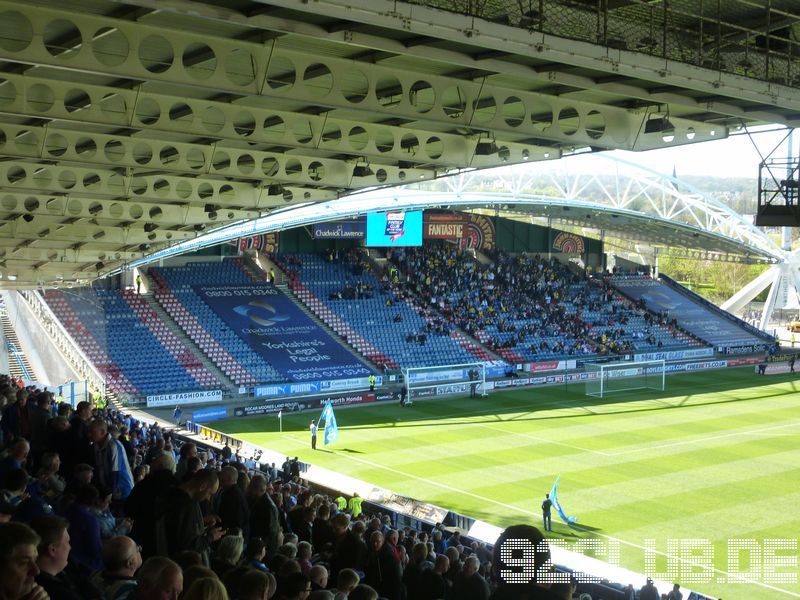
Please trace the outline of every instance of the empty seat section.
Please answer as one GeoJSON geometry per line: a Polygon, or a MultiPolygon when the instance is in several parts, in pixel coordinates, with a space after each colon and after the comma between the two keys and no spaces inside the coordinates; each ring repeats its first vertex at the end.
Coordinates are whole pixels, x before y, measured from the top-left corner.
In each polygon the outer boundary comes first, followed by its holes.
{"type": "Polygon", "coordinates": [[[120,290],[103,290],[81,289],[68,292],[48,292],[45,297],[51,307],[87,355],[106,376],[111,391],[142,395],[199,390],[218,383],[214,377],[190,358],[191,351],[170,334],[163,323],[150,322],[149,327],[132,308],[120,290]],[[183,361],[195,371],[194,376],[175,356],[181,356],[183,361]]]}
{"type": "Polygon", "coordinates": [[[191,263],[184,266],[151,268],[149,272],[159,287],[155,293],[156,299],[185,332],[218,367],[238,385],[279,382],[285,379],[278,371],[252,350],[247,343],[228,327],[194,291],[192,285],[246,285],[254,282],[244,270],[239,258],[229,258],[222,261],[191,263]]]}

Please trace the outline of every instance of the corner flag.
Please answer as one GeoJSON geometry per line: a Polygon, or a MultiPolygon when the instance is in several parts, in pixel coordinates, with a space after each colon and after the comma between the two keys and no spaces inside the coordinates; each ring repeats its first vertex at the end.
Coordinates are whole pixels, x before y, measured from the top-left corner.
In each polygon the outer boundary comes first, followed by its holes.
{"type": "Polygon", "coordinates": [[[562,507],[557,497],[557,488],[560,476],[558,476],[555,481],[551,490],[550,494],[550,498],[553,507],[559,515],[564,522],[569,525],[573,524],[577,522],[577,517],[571,517],[567,516],[562,507]]]}
{"type": "Polygon", "coordinates": [[[329,399],[325,405],[319,420],[321,423],[324,419],[325,424],[324,431],[324,446],[334,442],[338,439],[338,427],[331,402],[329,399]]]}

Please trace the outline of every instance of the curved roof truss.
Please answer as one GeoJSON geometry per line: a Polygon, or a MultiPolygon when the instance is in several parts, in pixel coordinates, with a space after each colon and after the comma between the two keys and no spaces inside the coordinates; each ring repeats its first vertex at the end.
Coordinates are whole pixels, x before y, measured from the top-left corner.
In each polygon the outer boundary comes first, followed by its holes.
{"type": "Polygon", "coordinates": [[[496,215],[511,218],[545,219],[556,228],[560,224],[582,228],[587,235],[615,236],[655,247],[685,249],[772,262],[783,260],[783,252],[769,237],[736,212],[715,199],[676,179],[616,158],[589,156],[565,163],[563,172],[535,164],[462,174],[437,181],[390,189],[379,189],[352,195],[335,201],[285,209],[254,221],[239,223],[210,232],[201,238],[177,244],[129,265],[133,267],[237,238],[365,214],[372,211],[427,209],[433,208],[468,211],[491,211],[496,215]],[[596,169],[608,173],[608,164],[612,165],[613,176],[580,173],[586,166],[586,161],[594,161],[596,169]],[[529,191],[541,186],[543,180],[550,183],[547,188],[561,193],[540,194],[529,191]]]}

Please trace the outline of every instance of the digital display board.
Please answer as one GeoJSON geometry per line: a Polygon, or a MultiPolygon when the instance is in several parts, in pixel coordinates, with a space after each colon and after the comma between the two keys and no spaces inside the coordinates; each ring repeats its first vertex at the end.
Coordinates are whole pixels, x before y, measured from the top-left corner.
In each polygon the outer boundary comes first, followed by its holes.
{"type": "Polygon", "coordinates": [[[367,226],[366,245],[380,247],[422,246],[423,211],[393,211],[382,213],[367,213],[367,226]]]}

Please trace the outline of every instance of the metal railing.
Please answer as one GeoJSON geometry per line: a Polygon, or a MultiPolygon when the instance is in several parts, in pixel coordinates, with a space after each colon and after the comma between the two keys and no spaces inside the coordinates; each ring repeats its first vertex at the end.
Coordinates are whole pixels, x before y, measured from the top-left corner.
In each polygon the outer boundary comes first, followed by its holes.
{"type": "Polygon", "coordinates": [[[627,50],[779,84],[800,87],[800,43],[793,36],[792,27],[800,18],[800,9],[786,9],[790,4],[767,3],[761,6],[749,0],[629,0],[623,3],[612,3],[606,0],[418,0],[406,0],[411,3],[472,16],[493,22],[560,37],[601,45],[613,50],[627,50]]]}

